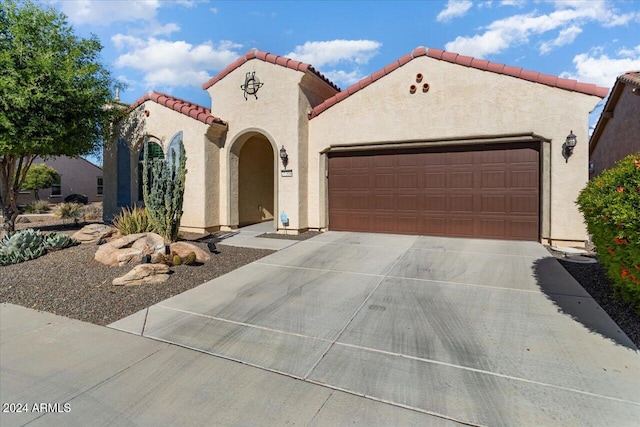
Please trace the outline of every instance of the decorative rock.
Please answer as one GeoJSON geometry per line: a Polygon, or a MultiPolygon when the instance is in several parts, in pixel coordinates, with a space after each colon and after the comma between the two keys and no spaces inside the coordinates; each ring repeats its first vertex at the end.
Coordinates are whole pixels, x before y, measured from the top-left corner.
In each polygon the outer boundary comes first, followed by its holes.
{"type": "Polygon", "coordinates": [[[165,245],[163,237],[155,233],[150,233],[145,234],[147,235],[142,238],[138,239],[133,243],[131,247],[140,250],[142,254],[147,254],[164,253],[165,249],[165,245]]]}
{"type": "Polygon", "coordinates": [[[152,233],[138,233],[124,236],[116,240],[104,244],[99,247],[94,257],[96,261],[106,265],[117,266],[121,266],[140,259],[141,255],[154,255],[158,253],[164,254],[165,250],[164,240],[159,235],[152,233]]]}
{"type": "Polygon", "coordinates": [[[74,239],[84,244],[94,244],[98,242],[102,239],[106,239],[114,235],[117,231],[117,229],[104,224],[89,224],[78,231],[71,236],[74,239]]]}
{"type": "Polygon", "coordinates": [[[117,251],[120,253],[117,255],[118,265],[123,266],[130,263],[135,260],[139,260],[142,253],[140,250],[133,248],[127,248],[117,251]]]}
{"type": "Polygon", "coordinates": [[[178,255],[182,258],[186,258],[193,251],[196,255],[196,261],[199,263],[204,263],[210,259],[210,255],[206,252],[198,247],[192,244],[184,242],[176,242],[170,244],[170,252],[178,255]]]}
{"type": "Polygon", "coordinates": [[[111,284],[118,286],[131,286],[143,284],[148,284],[161,283],[168,280],[170,271],[168,266],[163,264],[139,264],[126,274],[113,280],[111,284]]]}

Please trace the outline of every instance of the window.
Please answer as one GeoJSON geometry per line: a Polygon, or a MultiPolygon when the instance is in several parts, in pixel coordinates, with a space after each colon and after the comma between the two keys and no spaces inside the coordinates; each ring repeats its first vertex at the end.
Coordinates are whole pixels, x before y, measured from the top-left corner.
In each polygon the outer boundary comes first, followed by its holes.
{"type": "Polygon", "coordinates": [[[97,177],[97,195],[103,195],[103,177],[97,177]]]}
{"type": "Polygon", "coordinates": [[[58,177],[54,182],[51,187],[51,196],[60,196],[62,195],[61,190],[61,177],[58,177]]]}

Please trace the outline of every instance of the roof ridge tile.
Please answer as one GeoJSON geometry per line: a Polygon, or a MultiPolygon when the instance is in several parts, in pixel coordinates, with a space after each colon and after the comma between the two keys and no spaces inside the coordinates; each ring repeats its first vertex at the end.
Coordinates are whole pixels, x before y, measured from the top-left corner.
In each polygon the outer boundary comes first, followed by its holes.
{"type": "Polygon", "coordinates": [[[154,91],[150,91],[139,98],[131,104],[126,112],[130,112],[145,102],[150,100],[175,111],[209,125],[215,123],[223,125],[228,125],[225,121],[212,115],[209,108],[193,103],[189,101],[160,92],[154,91]]]}

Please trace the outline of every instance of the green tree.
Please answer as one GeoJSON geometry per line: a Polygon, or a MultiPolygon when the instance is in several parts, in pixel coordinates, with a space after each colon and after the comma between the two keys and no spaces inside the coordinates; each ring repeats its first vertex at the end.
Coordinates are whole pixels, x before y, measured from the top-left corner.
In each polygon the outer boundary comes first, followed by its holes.
{"type": "Polygon", "coordinates": [[[56,170],[44,164],[39,164],[37,165],[32,165],[27,172],[25,178],[22,188],[28,190],[32,190],[36,200],[40,200],[39,195],[39,190],[52,187],[51,186],[60,180],[60,175],[56,170]]]}
{"type": "Polygon", "coordinates": [[[0,3],[0,102],[0,201],[4,222],[0,235],[13,231],[17,214],[16,198],[35,156],[75,156],[99,152],[102,140],[107,137],[114,119],[123,111],[112,106],[111,95],[115,82],[107,68],[100,63],[99,53],[103,47],[96,37],[84,38],[76,36],[65,16],[52,8],[28,1],[4,0],[0,3]]]}

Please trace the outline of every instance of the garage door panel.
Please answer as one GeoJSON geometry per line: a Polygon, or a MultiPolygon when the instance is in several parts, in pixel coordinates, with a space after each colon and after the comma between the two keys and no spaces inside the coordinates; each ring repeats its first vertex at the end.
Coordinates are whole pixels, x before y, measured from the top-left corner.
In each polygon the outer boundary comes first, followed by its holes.
{"type": "Polygon", "coordinates": [[[492,170],[494,171],[481,171],[481,177],[482,181],[481,186],[484,189],[501,189],[506,188],[507,184],[507,178],[505,170],[498,171],[492,170]]]}
{"type": "Polygon", "coordinates": [[[491,146],[442,147],[401,152],[342,153],[329,156],[329,229],[344,230],[449,236],[539,240],[539,150],[537,144],[503,144],[491,146]]]}
{"type": "Polygon", "coordinates": [[[473,218],[467,218],[449,218],[448,223],[448,234],[452,236],[462,237],[474,235],[474,222],[473,218]]]}
{"type": "Polygon", "coordinates": [[[472,189],[474,180],[472,171],[466,171],[462,172],[458,171],[454,171],[449,174],[450,178],[449,188],[458,189],[472,189]]]}
{"type": "Polygon", "coordinates": [[[375,174],[375,189],[395,188],[395,176],[391,172],[386,174],[375,174]]]}
{"type": "Polygon", "coordinates": [[[443,172],[433,172],[424,174],[425,179],[424,188],[442,189],[446,189],[447,185],[446,172],[442,171],[443,172]]]}
{"type": "Polygon", "coordinates": [[[369,194],[364,194],[362,195],[350,195],[348,202],[348,209],[351,211],[356,211],[360,210],[367,211],[369,210],[369,194]]]}
{"type": "Polygon", "coordinates": [[[474,209],[473,199],[473,195],[469,194],[467,195],[450,195],[450,201],[449,210],[453,213],[473,213],[474,209]]]}
{"type": "Polygon", "coordinates": [[[369,174],[354,174],[350,176],[349,187],[352,190],[363,190],[368,191],[370,187],[370,178],[369,174]]]}
{"type": "Polygon", "coordinates": [[[446,212],[447,200],[446,195],[442,194],[436,195],[425,194],[421,196],[422,202],[421,207],[423,211],[430,212],[446,212]]]}

